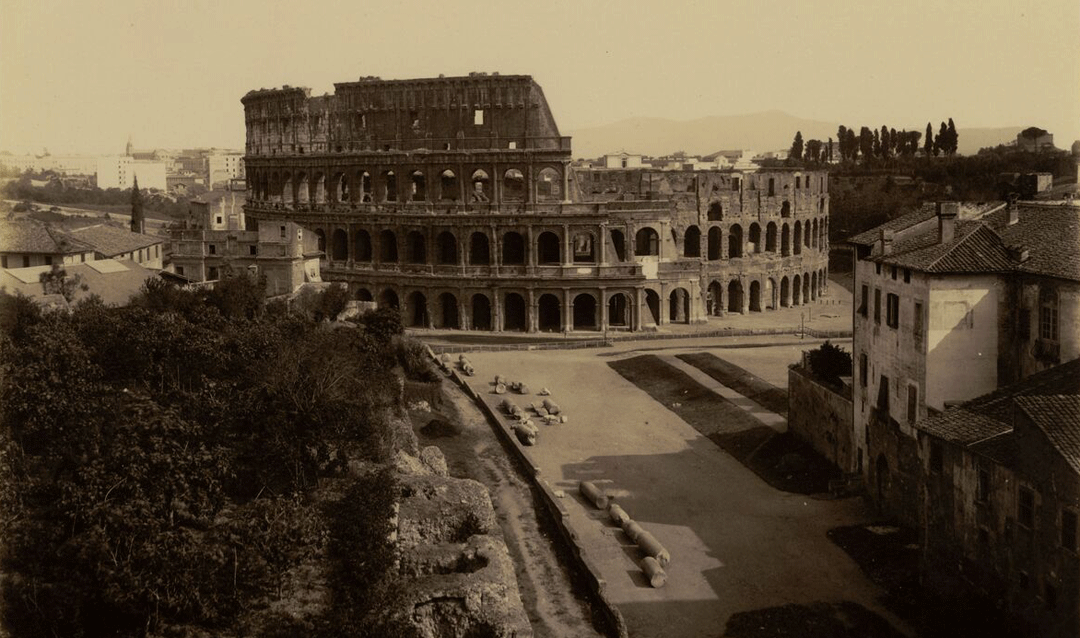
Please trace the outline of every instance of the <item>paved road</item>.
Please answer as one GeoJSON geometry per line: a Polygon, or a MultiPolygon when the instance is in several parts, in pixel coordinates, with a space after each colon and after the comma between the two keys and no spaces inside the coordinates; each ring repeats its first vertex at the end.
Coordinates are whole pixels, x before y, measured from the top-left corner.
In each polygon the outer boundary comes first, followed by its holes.
{"type": "MultiPolygon", "coordinates": [[[[479,376],[471,378],[478,392],[491,392],[487,383],[497,373],[527,383],[534,392],[546,386],[569,416],[569,423],[542,427],[539,445],[528,450],[548,481],[566,491],[571,520],[608,583],[610,596],[624,614],[633,636],[718,636],[732,614],[791,603],[853,601],[899,624],[876,600],[882,593],[845,554],[825,537],[827,529],[868,519],[859,500],[823,501],[775,490],[663,406],[609,368],[606,362],[645,350],[665,354],[710,351],[749,370],[772,383],[786,387],[786,365],[816,342],[791,342],[791,337],[755,337],[753,341],[789,344],[733,350],[729,340],[653,342],[614,349],[470,354],[479,376]],[[586,505],[577,494],[577,482],[584,479],[596,481],[617,497],[619,503],[672,552],[668,586],[659,590],[648,587],[640,573],[637,549],[598,511],[586,505]]],[[[516,397],[523,405],[538,398],[516,397]]]]}

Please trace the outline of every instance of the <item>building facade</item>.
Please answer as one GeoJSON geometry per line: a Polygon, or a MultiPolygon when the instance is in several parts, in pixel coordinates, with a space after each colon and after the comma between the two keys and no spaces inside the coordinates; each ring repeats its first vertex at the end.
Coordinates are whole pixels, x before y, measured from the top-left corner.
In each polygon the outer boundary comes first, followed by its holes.
{"type": "Polygon", "coordinates": [[[355,298],[402,309],[407,326],[501,331],[644,330],[668,323],[702,322],[729,312],[756,312],[809,302],[823,291],[827,277],[828,194],[825,173],[790,171],[763,173],[572,168],[570,138],[561,136],[539,85],[527,76],[472,75],[465,77],[391,81],[369,78],[335,85],[335,94],[312,98],[306,88],[250,91],[243,99],[247,132],[245,164],[248,189],[246,215],[261,222],[295,221],[314,231],[325,254],[322,277],[347,283],[355,298]]]}
{"type": "Polygon", "coordinates": [[[155,189],[163,191],[167,189],[166,172],[166,163],[161,161],[143,160],[136,160],[129,156],[104,156],[97,159],[97,187],[102,189],[115,188],[123,190],[131,188],[137,176],[141,189],[155,189]]]}

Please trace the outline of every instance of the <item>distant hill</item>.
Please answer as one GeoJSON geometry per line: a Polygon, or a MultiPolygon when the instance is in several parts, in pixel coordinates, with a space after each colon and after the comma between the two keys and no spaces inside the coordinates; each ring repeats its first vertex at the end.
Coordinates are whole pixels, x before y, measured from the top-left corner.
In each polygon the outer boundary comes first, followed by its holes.
{"type": "MultiPolygon", "coordinates": [[[[801,131],[805,140],[816,138],[824,141],[835,136],[840,123],[803,119],[778,110],[743,115],[715,116],[685,121],[645,117],[632,118],[600,126],[570,131],[574,158],[590,158],[621,151],[656,156],[681,150],[693,155],[703,155],[723,149],[747,149],[759,152],[789,148],[796,131],[801,131]]],[[[973,154],[982,148],[1012,141],[1023,127],[959,129],[959,153],[973,154]]],[[[925,130],[914,125],[909,130],[925,130]]]]}

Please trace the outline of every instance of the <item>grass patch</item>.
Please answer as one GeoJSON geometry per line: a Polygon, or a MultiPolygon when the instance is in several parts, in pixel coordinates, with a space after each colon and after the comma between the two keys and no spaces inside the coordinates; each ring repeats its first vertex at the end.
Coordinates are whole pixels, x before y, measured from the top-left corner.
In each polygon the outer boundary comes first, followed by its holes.
{"type": "Polygon", "coordinates": [[[788,414],[787,392],[767,382],[741,367],[708,353],[675,355],[681,360],[692,365],[727,387],[752,400],[769,410],[786,418],[788,414]]]}

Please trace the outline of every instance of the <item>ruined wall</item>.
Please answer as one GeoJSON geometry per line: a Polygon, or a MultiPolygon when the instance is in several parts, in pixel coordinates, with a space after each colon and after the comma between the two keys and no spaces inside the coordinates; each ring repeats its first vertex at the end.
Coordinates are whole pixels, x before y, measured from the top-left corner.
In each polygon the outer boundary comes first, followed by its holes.
{"type": "Polygon", "coordinates": [[[793,364],[788,371],[788,430],[798,438],[810,444],[813,449],[837,466],[843,472],[848,473],[856,471],[856,461],[852,436],[852,402],[850,396],[846,396],[816,380],[807,370],[793,364]]]}

